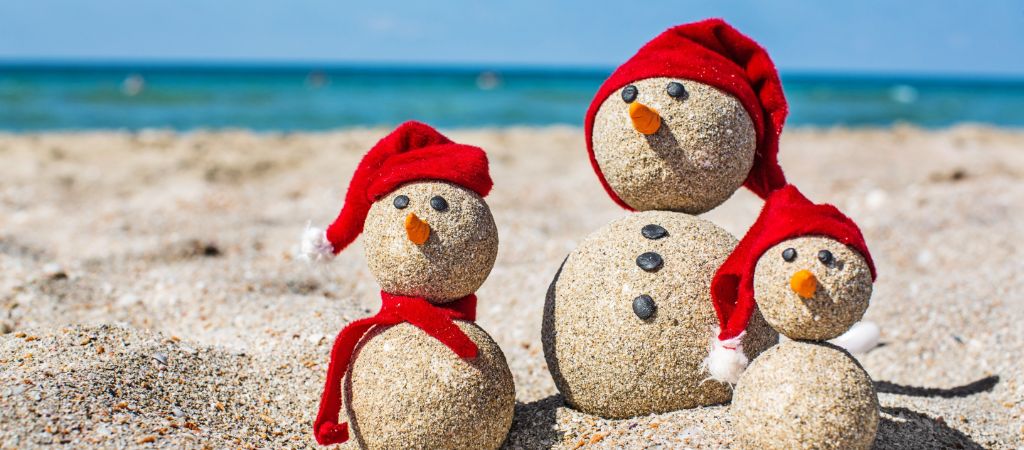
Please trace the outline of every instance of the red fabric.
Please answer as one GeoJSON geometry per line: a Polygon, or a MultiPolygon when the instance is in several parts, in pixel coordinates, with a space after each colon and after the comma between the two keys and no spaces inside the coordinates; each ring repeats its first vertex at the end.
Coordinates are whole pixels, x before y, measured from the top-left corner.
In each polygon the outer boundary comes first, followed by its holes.
{"type": "Polygon", "coordinates": [[[478,350],[476,344],[455,324],[455,320],[475,322],[476,298],[473,294],[455,301],[438,305],[421,298],[400,296],[382,292],[382,307],[376,315],[349,323],[338,335],[333,346],[318,414],[314,424],[314,434],[318,444],[327,445],[346,442],[349,438],[348,423],[338,423],[340,410],[342,406],[342,380],[349,367],[354,349],[366,332],[376,325],[385,326],[408,322],[440,341],[462,358],[476,358],[478,350]]]}
{"type": "Polygon", "coordinates": [[[732,253],[718,270],[712,281],[711,288],[712,299],[720,324],[719,340],[732,339],[745,330],[756,305],[753,282],[754,272],[758,260],[770,248],[789,239],[805,236],[822,236],[834,239],[856,250],[865,258],[874,280],[876,276],[874,264],[862,234],[857,225],[834,206],[829,204],[813,204],[794,185],[786,185],[769,195],[759,216],[732,253]]]}
{"type": "Polygon", "coordinates": [[[764,199],[772,190],[787,184],[777,159],[779,138],[788,111],[788,107],[777,71],[767,52],[758,44],[720,19],[708,19],[702,21],[673,27],[656,37],[645,45],[631,58],[615,70],[599,89],[586,113],[585,132],[590,161],[604,188],[616,203],[626,209],[633,210],[612,189],[602,173],[594,155],[592,139],[595,118],[600,105],[615,91],[635,81],[657,77],[669,77],[693,80],[713,86],[736,97],[743,105],[752,119],[757,135],[757,145],[753,165],[743,185],[764,199]]]}
{"type": "Polygon", "coordinates": [[[488,194],[493,184],[489,174],[487,157],[484,151],[478,147],[454,143],[431,127],[420,122],[410,121],[401,125],[371,148],[358,165],[349,186],[343,207],[337,218],[326,230],[326,236],[336,254],[353,242],[363,229],[365,219],[372,203],[405,183],[424,180],[439,180],[459,185],[475,192],[482,197],[488,194]]]}

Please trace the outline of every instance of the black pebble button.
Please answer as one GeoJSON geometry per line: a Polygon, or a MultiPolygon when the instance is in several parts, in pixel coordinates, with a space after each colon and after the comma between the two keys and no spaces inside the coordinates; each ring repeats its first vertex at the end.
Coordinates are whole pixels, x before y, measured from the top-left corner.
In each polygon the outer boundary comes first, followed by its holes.
{"type": "Polygon", "coordinates": [[[642,320],[646,320],[653,316],[657,307],[653,299],[648,295],[640,295],[633,300],[632,308],[634,313],[642,320]]]}
{"type": "Polygon", "coordinates": [[[661,268],[663,264],[663,259],[658,253],[652,252],[647,252],[638,256],[636,260],[637,265],[642,269],[648,272],[654,272],[661,268]]]}
{"type": "Polygon", "coordinates": [[[648,224],[643,227],[641,231],[642,235],[647,239],[656,240],[667,236],[668,234],[667,230],[659,225],[653,224],[648,224]]]}

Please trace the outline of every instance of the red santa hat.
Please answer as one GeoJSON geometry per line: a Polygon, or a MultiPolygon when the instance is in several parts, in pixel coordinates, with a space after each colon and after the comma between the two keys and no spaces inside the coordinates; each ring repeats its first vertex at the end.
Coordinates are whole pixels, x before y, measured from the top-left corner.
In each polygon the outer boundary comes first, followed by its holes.
{"type": "Polygon", "coordinates": [[[657,77],[669,77],[693,80],[710,85],[736,97],[748,112],[756,130],[757,142],[753,165],[743,185],[763,199],[773,190],[785,185],[785,179],[777,160],[779,136],[782,130],[788,109],[778,74],[767,52],[757,43],[738,31],[721,19],[708,19],[698,22],[676,26],[664,32],[643,46],[633,57],[617,68],[598,90],[586,114],[585,125],[586,142],[591,163],[603,186],[614,201],[625,209],[634,210],[611,189],[595,158],[592,141],[595,118],[601,104],[615,91],[635,81],[657,77]]]}
{"type": "Polygon", "coordinates": [[[482,197],[488,194],[493,185],[485,152],[479,147],[455,143],[428,125],[419,122],[409,121],[401,125],[371,148],[357,166],[345,197],[344,205],[334,222],[324,231],[308,226],[302,244],[302,252],[307,259],[315,261],[328,260],[352,243],[363,230],[365,219],[372,204],[403,184],[416,181],[434,180],[452,183],[473,191],[482,197]]]}
{"type": "Polygon", "coordinates": [[[720,324],[718,335],[711,340],[712,351],[705,363],[714,380],[735,383],[748,362],[742,350],[742,339],[756,305],[754,286],[754,273],[758,260],[767,250],[784,241],[802,236],[822,236],[834,239],[854,249],[864,257],[874,279],[876,274],[874,265],[862,234],[856,224],[833,205],[812,203],[794,185],[787,185],[769,194],[758,218],[714,276],[711,286],[712,299],[720,324]]]}

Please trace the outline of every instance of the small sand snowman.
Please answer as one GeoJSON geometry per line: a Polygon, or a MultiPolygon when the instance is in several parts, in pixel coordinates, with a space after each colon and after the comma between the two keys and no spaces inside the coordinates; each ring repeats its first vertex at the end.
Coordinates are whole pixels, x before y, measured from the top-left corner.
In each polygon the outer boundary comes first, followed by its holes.
{"type": "Polygon", "coordinates": [[[365,232],[364,247],[370,269],[382,288],[382,306],[379,314],[347,324],[335,341],[313,434],[321,445],[345,442],[349,439],[348,423],[338,424],[342,398],[359,444],[364,448],[495,449],[502,444],[511,426],[515,397],[512,377],[503,353],[490,336],[475,324],[476,291],[492,269],[497,253],[497,231],[489,208],[483,199],[492,187],[486,155],[480,148],[454,143],[427,125],[408,121],[374,146],[358,165],[338,218],[326,231],[307,230],[302,249],[310,260],[330,259],[365,232]]]}
{"type": "MultiPolygon", "coordinates": [[[[608,418],[623,418],[726,402],[733,392],[726,383],[710,382],[702,365],[708,353],[708,334],[717,324],[709,290],[713,275],[738,243],[734,237],[711,222],[694,216],[718,207],[743,185],[762,197],[786,183],[777,161],[778,139],[788,110],[779,78],[767,53],[756,43],[721,20],[713,19],[675,27],[654,38],[611,75],[598,91],[586,116],[585,130],[591,163],[607,193],[623,208],[641,212],[619,219],[588,236],[567,258],[548,291],[542,333],[546,359],[556,385],[568,403],[580,411],[608,418]]],[[[777,342],[778,334],[754,313],[744,350],[750,359],[777,342]]]]}
{"type": "Polygon", "coordinates": [[[770,195],[757,221],[713,280],[713,296],[722,327],[709,360],[710,372],[719,380],[737,383],[731,408],[738,442],[745,449],[867,449],[873,445],[879,418],[879,406],[871,378],[853,357],[843,349],[825,342],[844,333],[863,316],[870,299],[875,270],[861,232],[849,218],[830,205],[811,203],[790,184],[770,195]],[[745,330],[755,306],[772,327],[791,339],[764,352],[744,370],[747,361],[741,350],[749,343],[745,330]]]}

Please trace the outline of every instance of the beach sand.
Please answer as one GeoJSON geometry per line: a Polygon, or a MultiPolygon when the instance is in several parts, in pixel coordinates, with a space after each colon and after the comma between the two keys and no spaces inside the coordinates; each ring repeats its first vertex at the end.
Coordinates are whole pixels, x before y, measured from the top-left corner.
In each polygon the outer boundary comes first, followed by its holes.
{"type": "MultiPolygon", "coordinates": [[[[54,443],[68,447],[265,448],[313,447],[311,428],[334,335],[349,321],[376,312],[379,299],[359,242],[326,267],[311,267],[294,257],[305,223],[324,225],[334,218],[357,160],[387,130],[377,129],[315,134],[255,134],[243,131],[176,133],[157,131],[134,133],[101,132],[0,135],[0,429],[0,447],[26,449],[54,443]]],[[[812,200],[835,203],[862,225],[880,274],[866,318],[880,323],[884,345],[858,358],[876,382],[883,413],[876,448],[1017,448],[1024,445],[1024,243],[1024,132],[965,125],[937,132],[902,126],[879,130],[791,129],[784,134],[781,160],[789,176],[812,200]]],[[[733,437],[727,405],[611,422],[563,407],[545,365],[539,338],[544,294],[562,259],[588,234],[623,214],[604,193],[589,166],[580,129],[572,128],[451,131],[453,140],[482,146],[490,153],[495,189],[489,198],[502,242],[495,269],[479,292],[479,323],[503,348],[515,377],[518,405],[507,448],[729,447],[733,437]]],[[[754,219],[760,202],[745,191],[704,216],[739,236],[754,219]]]]}

